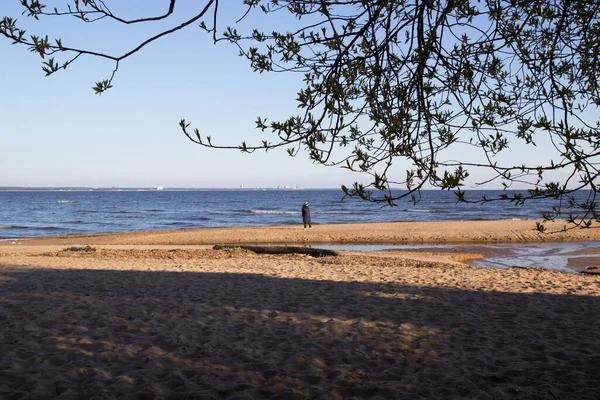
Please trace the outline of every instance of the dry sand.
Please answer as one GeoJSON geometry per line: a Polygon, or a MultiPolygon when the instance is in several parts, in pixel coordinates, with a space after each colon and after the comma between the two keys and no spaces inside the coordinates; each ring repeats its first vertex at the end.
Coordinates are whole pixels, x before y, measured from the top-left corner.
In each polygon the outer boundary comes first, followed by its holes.
{"type": "Polygon", "coordinates": [[[124,234],[88,237],[43,239],[0,245],[0,399],[221,398],[239,399],[366,398],[411,399],[600,399],[600,277],[535,269],[489,269],[466,266],[463,262],[478,255],[449,252],[344,252],[338,257],[313,258],[305,255],[259,255],[239,249],[215,251],[205,246],[214,243],[294,243],[294,236],[307,242],[392,243],[396,240],[470,243],[533,240],[598,240],[597,230],[573,230],[548,238],[514,223],[508,228],[486,223],[373,224],[317,226],[305,232],[297,227],[255,228],[124,234]],[[65,245],[99,245],[98,251],[61,251],[65,245]]]}

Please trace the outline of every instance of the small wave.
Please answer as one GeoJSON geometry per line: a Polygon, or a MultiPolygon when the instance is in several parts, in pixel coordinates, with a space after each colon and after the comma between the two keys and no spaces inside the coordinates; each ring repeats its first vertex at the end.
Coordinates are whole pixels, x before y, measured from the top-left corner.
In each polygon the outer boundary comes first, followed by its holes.
{"type": "Polygon", "coordinates": [[[300,211],[286,211],[266,210],[240,210],[245,213],[260,214],[279,214],[283,215],[292,214],[300,214],[300,211]]]}
{"type": "Polygon", "coordinates": [[[139,214],[144,213],[141,211],[129,211],[125,210],[113,211],[108,211],[104,209],[99,209],[101,210],[75,210],[76,213],[81,214],[139,214]]]}
{"type": "MultiPolygon", "coordinates": [[[[256,214],[263,214],[286,215],[296,215],[301,214],[301,211],[288,211],[266,210],[241,210],[242,212],[256,214]]],[[[311,211],[311,214],[357,214],[368,213],[368,211],[363,211],[357,210],[355,211],[311,211]]]]}
{"type": "Polygon", "coordinates": [[[311,210],[311,214],[364,214],[369,213],[369,211],[363,210],[357,210],[355,211],[316,211],[312,212],[311,210]]]}
{"type": "Polygon", "coordinates": [[[68,230],[67,228],[51,226],[46,226],[44,227],[37,227],[34,229],[41,230],[57,230],[59,231],[68,230]]]}
{"type": "Polygon", "coordinates": [[[58,200],[57,203],[65,204],[70,203],[74,203],[77,201],[73,200],[58,200]]]}
{"type": "Polygon", "coordinates": [[[54,226],[44,226],[40,227],[24,226],[3,225],[2,226],[1,224],[0,229],[24,229],[45,230],[67,230],[67,228],[58,227],[54,226]]]}

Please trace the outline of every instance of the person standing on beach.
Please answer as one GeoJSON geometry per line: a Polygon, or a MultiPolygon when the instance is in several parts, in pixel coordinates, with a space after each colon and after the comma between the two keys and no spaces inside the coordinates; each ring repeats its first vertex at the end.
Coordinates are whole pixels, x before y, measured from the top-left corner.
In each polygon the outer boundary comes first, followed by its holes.
{"type": "Polygon", "coordinates": [[[307,202],[306,201],[302,207],[302,217],[304,225],[304,230],[306,230],[307,224],[310,230],[312,228],[311,223],[311,221],[310,210],[307,202]]]}

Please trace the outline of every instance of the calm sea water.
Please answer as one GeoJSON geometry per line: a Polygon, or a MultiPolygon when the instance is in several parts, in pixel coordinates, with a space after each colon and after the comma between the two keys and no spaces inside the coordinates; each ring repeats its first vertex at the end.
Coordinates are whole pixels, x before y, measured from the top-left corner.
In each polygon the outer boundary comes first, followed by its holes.
{"type": "MultiPolygon", "coordinates": [[[[356,199],[344,199],[340,189],[318,190],[164,190],[66,190],[18,191],[0,190],[0,239],[126,231],[161,230],[188,228],[297,224],[301,222],[301,207],[305,200],[310,204],[313,223],[387,222],[395,221],[468,220],[504,219],[538,219],[543,211],[549,211],[554,203],[550,200],[536,201],[519,207],[506,202],[494,202],[482,205],[456,204],[454,193],[445,191],[423,191],[421,201],[415,206],[404,200],[396,207],[383,206],[356,199]]],[[[473,198],[479,198],[483,193],[490,197],[499,191],[472,191],[473,198]]]]}

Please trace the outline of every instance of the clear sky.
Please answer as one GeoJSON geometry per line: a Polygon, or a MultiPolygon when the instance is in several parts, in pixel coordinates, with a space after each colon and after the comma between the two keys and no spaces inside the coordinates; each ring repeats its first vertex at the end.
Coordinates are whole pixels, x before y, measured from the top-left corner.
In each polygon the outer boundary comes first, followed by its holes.
{"type": "MultiPolygon", "coordinates": [[[[255,74],[245,60],[237,56],[237,48],[225,43],[214,46],[211,38],[196,25],[185,31],[179,32],[147,47],[141,52],[122,63],[114,81],[114,88],[98,97],[91,89],[95,81],[109,78],[113,64],[94,58],[80,59],[67,69],[46,78],[41,70],[41,59],[23,46],[14,46],[4,39],[0,40],[0,92],[0,186],[33,186],[212,187],[267,186],[338,187],[343,182],[350,184],[355,176],[341,170],[313,165],[304,154],[292,159],[283,150],[248,154],[239,152],[201,148],[189,141],[177,125],[182,118],[192,122],[202,133],[212,135],[214,142],[236,145],[244,140],[257,143],[270,137],[254,128],[257,116],[286,116],[295,114],[295,99],[298,88],[297,76],[255,74]]],[[[0,16],[16,16],[32,28],[30,33],[50,31],[63,39],[63,44],[80,43],[99,50],[123,49],[153,28],[131,29],[102,21],[85,25],[74,18],[48,18],[37,24],[30,24],[25,16],[20,16],[21,7],[18,0],[1,0],[0,16]]],[[[167,10],[168,1],[130,1],[124,12],[131,16],[149,4],[162,6],[155,9],[157,14],[167,10]]],[[[198,9],[194,1],[180,2],[184,11],[198,9]]],[[[242,11],[223,9],[233,16],[242,11]]]]}
{"type": "MultiPolygon", "coordinates": [[[[244,140],[251,144],[274,138],[254,128],[256,117],[283,118],[296,114],[296,94],[301,86],[301,74],[255,74],[234,46],[226,43],[212,45],[212,38],[195,25],[148,46],[122,63],[114,81],[114,88],[98,97],[91,89],[95,81],[108,79],[114,64],[95,58],[82,58],[66,69],[46,78],[41,70],[41,59],[23,46],[15,46],[5,39],[0,39],[0,186],[197,187],[272,187],[280,185],[310,187],[338,187],[343,183],[349,185],[360,177],[345,170],[313,165],[305,153],[291,159],[283,149],[252,154],[203,148],[190,142],[179,129],[178,122],[183,118],[189,121],[205,135],[211,135],[214,143],[237,145],[244,140]]],[[[75,18],[44,18],[41,23],[34,23],[21,14],[20,0],[1,0],[0,16],[17,16],[30,33],[48,33],[63,39],[63,44],[119,54],[129,49],[150,33],[158,31],[166,25],[120,26],[108,21],[85,24],[75,18]]],[[[126,17],[148,16],[166,11],[169,1],[107,1],[126,17]]],[[[232,6],[242,1],[221,1],[223,21],[235,21],[244,11],[232,6]]],[[[203,2],[189,0],[178,2],[176,21],[182,20],[182,16],[199,10],[203,2]]],[[[67,3],[62,0],[46,2],[61,8],[67,3]]],[[[284,27],[288,20],[273,20],[284,27]]]]}

